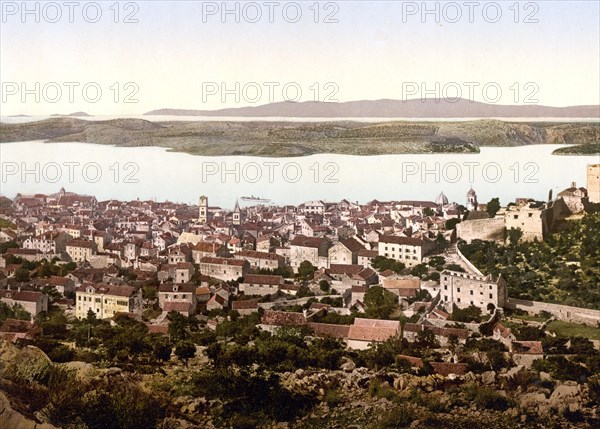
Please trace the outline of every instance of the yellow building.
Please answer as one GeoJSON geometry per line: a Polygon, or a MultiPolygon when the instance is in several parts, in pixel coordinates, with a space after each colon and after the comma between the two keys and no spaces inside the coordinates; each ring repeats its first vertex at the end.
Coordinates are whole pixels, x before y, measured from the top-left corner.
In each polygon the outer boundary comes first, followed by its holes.
{"type": "Polygon", "coordinates": [[[102,284],[85,284],[76,289],[76,318],[86,318],[90,309],[98,319],[110,318],[119,313],[139,313],[142,309],[142,302],[141,291],[129,286],[118,286],[102,284]]]}

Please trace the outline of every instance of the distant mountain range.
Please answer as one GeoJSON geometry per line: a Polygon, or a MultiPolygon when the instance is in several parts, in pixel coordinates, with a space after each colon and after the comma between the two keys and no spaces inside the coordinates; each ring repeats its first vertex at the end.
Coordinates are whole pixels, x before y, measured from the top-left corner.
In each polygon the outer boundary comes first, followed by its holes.
{"type": "Polygon", "coordinates": [[[80,112],[75,112],[67,115],[59,114],[54,114],[50,116],[54,117],[89,117],[93,116],[85,112],[79,111],[80,112]]]}
{"type": "Polygon", "coordinates": [[[169,108],[154,110],[144,114],[149,115],[198,116],[266,117],[312,117],[335,118],[490,118],[600,118],[600,105],[553,107],[537,105],[511,105],[489,104],[461,99],[455,102],[444,100],[427,99],[423,101],[418,99],[404,101],[398,100],[382,99],[384,100],[369,100],[335,103],[313,102],[278,102],[259,106],[206,110],[175,109],[169,108]]]}

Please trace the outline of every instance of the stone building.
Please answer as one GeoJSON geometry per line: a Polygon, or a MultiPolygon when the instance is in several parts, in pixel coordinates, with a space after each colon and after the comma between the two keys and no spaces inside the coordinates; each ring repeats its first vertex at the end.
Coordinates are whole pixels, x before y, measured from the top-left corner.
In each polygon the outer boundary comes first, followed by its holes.
{"type": "Polygon", "coordinates": [[[423,258],[435,247],[434,243],[423,239],[397,236],[387,235],[380,236],[378,247],[378,255],[394,259],[403,263],[408,267],[414,266],[420,264],[423,258]]]}
{"type": "Polygon", "coordinates": [[[478,208],[477,194],[476,194],[475,190],[471,187],[467,194],[467,202],[466,206],[467,210],[472,211],[476,211],[478,208]]]}
{"type": "Polygon", "coordinates": [[[520,229],[523,233],[522,239],[525,241],[543,240],[549,230],[547,220],[547,212],[546,205],[541,202],[529,202],[526,204],[508,206],[504,216],[505,226],[507,230],[514,228],[520,229]]]}
{"type": "Polygon", "coordinates": [[[501,308],[505,306],[507,299],[507,293],[506,284],[504,280],[501,276],[494,280],[491,275],[482,276],[446,270],[441,273],[440,280],[441,302],[449,309],[453,304],[460,308],[464,308],[473,305],[487,311],[491,304],[496,308],[501,308]]]}
{"type": "Polygon", "coordinates": [[[600,203],[600,164],[593,164],[587,166],[587,190],[588,194],[589,202],[594,203],[600,203]]]}
{"type": "Polygon", "coordinates": [[[225,281],[237,280],[238,278],[243,277],[249,272],[250,266],[248,261],[229,258],[205,257],[200,260],[200,270],[201,274],[225,281]]]}
{"type": "Polygon", "coordinates": [[[174,283],[170,283],[168,284],[160,284],[158,292],[159,304],[160,308],[167,312],[176,308],[171,304],[175,303],[179,304],[184,311],[178,311],[181,312],[185,312],[189,314],[194,314],[196,307],[196,285],[189,283],[180,284],[174,283]]]}
{"type": "Polygon", "coordinates": [[[199,223],[204,224],[206,224],[208,220],[208,198],[205,196],[201,196],[199,199],[199,215],[198,219],[199,223]]]}
{"type": "Polygon", "coordinates": [[[96,246],[95,242],[87,240],[79,239],[74,239],[66,242],[66,252],[69,256],[73,262],[82,262],[90,260],[92,256],[96,254],[96,246]]]}
{"type": "Polygon", "coordinates": [[[14,305],[19,305],[30,314],[32,319],[40,313],[48,311],[48,298],[44,293],[36,291],[21,291],[20,288],[17,290],[0,290],[0,301],[11,307],[14,305]]]}

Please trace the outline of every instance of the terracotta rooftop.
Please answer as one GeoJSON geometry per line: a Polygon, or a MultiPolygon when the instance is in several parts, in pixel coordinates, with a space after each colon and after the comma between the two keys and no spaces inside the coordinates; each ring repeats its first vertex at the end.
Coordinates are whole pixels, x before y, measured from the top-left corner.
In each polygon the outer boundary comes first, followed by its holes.
{"type": "Polygon", "coordinates": [[[262,318],[261,323],[265,325],[284,326],[301,326],[306,325],[307,321],[303,313],[285,312],[282,311],[266,310],[262,318]]]}
{"type": "Polygon", "coordinates": [[[308,325],[313,331],[316,336],[329,336],[334,338],[343,339],[347,339],[349,335],[350,325],[342,325],[334,324],[318,323],[310,322],[308,325]]]}

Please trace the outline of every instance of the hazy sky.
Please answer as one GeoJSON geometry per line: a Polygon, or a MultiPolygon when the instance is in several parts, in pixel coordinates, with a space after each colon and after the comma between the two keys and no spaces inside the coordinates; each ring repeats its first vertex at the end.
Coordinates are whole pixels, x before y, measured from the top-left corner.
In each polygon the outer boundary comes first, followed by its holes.
{"type": "Polygon", "coordinates": [[[92,114],[138,114],[163,107],[209,109],[262,104],[294,98],[300,89],[302,100],[341,100],[418,98],[426,95],[423,90],[427,88],[440,97],[457,95],[458,90],[464,98],[510,104],[529,102],[556,106],[600,104],[600,2],[592,1],[486,2],[428,2],[425,6],[431,13],[424,16],[422,2],[347,1],[329,2],[228,2],[226,7],[233,12],[223,16],[223,2],[182,1],[178,2],[121,2],[116,9],[113,2],[79,2],[71,11],[65,2],[27,2],[28,13],[23,16],[22,3],[2,1],[0,76],[2,83],[2,115],[67,113],[82,110],[92,114]],[[222,101],[222,87],[232,90],[222,101]],[[128,15],[139,22],[123,23],[128,15]],[[483,95],[484,84],[490,92],[483,95]],[[287,84],[287,96],[281,89],[287,84]]]}

